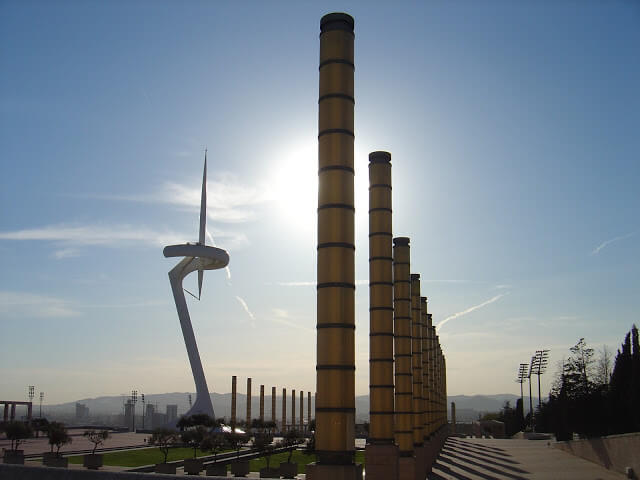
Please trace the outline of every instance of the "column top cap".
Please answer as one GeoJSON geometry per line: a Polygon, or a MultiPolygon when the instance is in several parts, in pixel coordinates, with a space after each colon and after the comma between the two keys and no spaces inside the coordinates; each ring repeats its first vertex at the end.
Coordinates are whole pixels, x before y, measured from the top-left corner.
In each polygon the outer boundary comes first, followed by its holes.
{"type": "Polygon", "coordinates": [[[393,239],[393,244],[397,246],[409,246],[409,241],[410,241],[409,237],[397,237],[393,239]]]}
{"type": "Polygon", "coordinates": [[[420,278],[420,274],[415,274],[415,273],[410,275],[410,279],[413,281],[414,280],[419,280],[420,278]]]}
{"type": "Polygon", "coordinates": [[[369,161],[372,163],[390,163],[391,161],[391,155],[389,152],[383,151],[374,151],[369,154],[369,161]]]}
{"type": "Polygon", "coordinates": [[[325,15],[321,18],[320,27],[321,33],[333,30],[342,30],[350,32],[354,32],[354,21],[353,17],[345,13],[339,12],[334,13],[330,13],[325,15]]]}

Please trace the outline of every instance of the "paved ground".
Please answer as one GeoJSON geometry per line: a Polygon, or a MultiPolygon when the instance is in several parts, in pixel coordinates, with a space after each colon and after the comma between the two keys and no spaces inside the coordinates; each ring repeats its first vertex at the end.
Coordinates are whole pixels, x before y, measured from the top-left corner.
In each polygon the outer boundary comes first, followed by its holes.
{"type": "MultiPolygon", "coordinates": [[[[145,445],[147,439],[151,436],[148,434],[126,432],[121,433],[111,433],[110,437],[103,446],[105,448],[123,447],[132,446],[145,445]]],[[[62,455],[67,452],[92,449],[94,445],[88,441],[83,435],[84,430],[73,429],[69,431],[74,441],[69,445],[64,446],[61,450],[62,455]]],[[[51,450],[48,442],[48,438],[41,435],[40,438],[31,438],[20,444],[19,448],[24,449],[26,455],[35,454],[40,454],[51,450]]],[[[3,448],[9,449],[11,442],[3,437],[0,441],[0,449],[3,448]]]]}
{"type": "Polygon", "coordinates": [[[428,478],[432,480],[561,480],[619,480],[626,477],[621,474],[608,470],[596,464],[569,454],[554,448],[549,441],[484,439],[470,438],[455,438],[451,437],[447,441],[433,471],[428,478]]]}

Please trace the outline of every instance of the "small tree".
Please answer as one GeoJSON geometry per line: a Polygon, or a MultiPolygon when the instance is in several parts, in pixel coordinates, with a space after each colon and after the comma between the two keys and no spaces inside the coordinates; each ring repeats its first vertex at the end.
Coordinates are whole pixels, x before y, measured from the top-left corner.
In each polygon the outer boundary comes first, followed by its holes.
{"type": "Polygon", "coordinates": [[[291,429],[286,433],[285,438],[285,444],[289,447],[288,458],[287,463],[291,463],[292,456],[294,449],[295,451],[296,446],[299,442],[300,436],[299,432],[295,429],[291,429]]]}
{"type": "Polygon", "coordinates": [[[56,456],[60,456],[59,452],[61,447],[68,444],[72,443],[72,438],[69,434],[64,424],[59,422],[52,422],[48,425],[48,429],[47,433],[48,437],[48,442],[51,448],[51,452],[53,453],[54,445],[56,448],[56,456]]]}
{"type": "Polygon", "coordinates": [[[94,444],[93,450],[92,451],[92,455],[95,455],[96,450],[99,445],[103,445],[110,436],[109,430],[96,430],[92,429],[84,432],[83,436],[87,437],[90,442],[94,444]]]}
{"type": "Polygon", "coordinates": [[[229,445],[235,450],[237,455],[235,459],[239,460],[239,453],[242,446],[246,440],[246,435],[234,432],[226,433],[226,439],[229,445]]]}
{"type": "Polygon", "coordinates": [[[11,440],[11,450],[14,451],[18,450],[18,446],[23,443],[25,439],[32,437],[33,433],[31,427],[27,424],[23,422],[19,421],[12,421],[5,423],[3,429],[8,439],[11,440]]]}
{"type": "Polygon", "coordinates": [[[48,427],[49,427],[49,423],[47,419],[45,418],[35,418],[31,421],[31,425],[36,435],[36,438],[39,438],[39,432],[46,433],[47,433],[48,427]]]}
{"type": "Polygon", "coordinates": [[[169,449],[175,445],[178,439],[178,434],[175,430],[164,428],[158,428],[153,431],[151,438],[149,440],[149,444],[157,446],[163,455],[163,463],[167,464],[169,449]]]}
{"type": "Polygon", "coordinates": [[[205,451],[209,451],[213,453],[214,458],[214,462],[217,461],[217,454],[226,446],[226,442],[224,437],[222,433],[214,433],[206,436],[203,440],[201,444],[201,449],[205,451]]]}
{"type": "Polygon", "coordinates": [[[274,447],[272,443],[272,437],[267,435],[256,435],[252,443],[254,448],[256,448],[265,458],[267,465],[267,469],[270,469],[270,458],[274,451],[274,447]]]}
{"type": "Polygon", "coordinates": [[[191,448],[193,448],[193,458],[195,459],[197,456],[197,450],[201,445],[203,441],[208,434],[208,429],[202,425],[198,425],[194,427],[184,431],[181,435],[181,440],[191,448]]]}

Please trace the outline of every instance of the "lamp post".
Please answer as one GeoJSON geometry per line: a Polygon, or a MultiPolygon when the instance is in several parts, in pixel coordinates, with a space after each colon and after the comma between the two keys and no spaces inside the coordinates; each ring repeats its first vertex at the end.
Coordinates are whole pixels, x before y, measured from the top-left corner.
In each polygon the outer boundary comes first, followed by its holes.
{"type": "Polygon", "coordinates": [[[541,350],[537,350],[535,356],[536,360],[533,373],[538,376],[539,403],[539,408],[541,408],[541,385],[540,376],[545,373],[548,361],[548,349],[541,350]]]}
{"type": "Polygon", "coordinates": [[[42,405],[44,396],[44,392],[40,392],[39,396],[40,404],[39,413],[39,417],[42,418],[42,405]]]}
{"type": "Polygon", "coordinates": [[[142,428],[144,431],[145,427],[145,418],[146,414],[145,405],[145,395],[143,392],[141,395],[141,400],[143,408],[142,417],[142,428]]]}
{"type": "Polygon", "coordinates": [[[135,434],[135,406],[137,402],[137,394],[138,394],[137,390],[132,390],[131,394],[132,414],[132,430],[135,434]]]}

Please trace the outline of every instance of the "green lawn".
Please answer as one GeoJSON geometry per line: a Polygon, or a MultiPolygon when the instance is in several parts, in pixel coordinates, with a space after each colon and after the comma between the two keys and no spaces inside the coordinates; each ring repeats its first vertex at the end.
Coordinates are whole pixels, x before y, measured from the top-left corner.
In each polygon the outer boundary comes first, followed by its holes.
{"type": "MultiPolygon", "coordinates": [[[[306,473],[306,465],[316,461],[316,455],[308,455],[301,451],[295,450],[292,455],[292,462],[298,463],[298,473],[306,473]]],[[[279,453],[271,456],[270,463],[271,468],[277,468],[281,462],[286,462],[288,457],[288,453],[279,453]]],[[[267,463],[265,457],[261,457],[250,461],[250,470],[254,472],[258,471],[262,468],[266,467],[267,463]]],[[[355,454],[355,462],[364,464],[364,451],[357,450],[355,454]]]]}
{"type": "MultiPolygon", "coordinates": [[[[135,467],[160,463],[163,461],[163,455],[157,447],[149,448],[110,452],[104,454],[103,461],[104,465],[114,466],[135,467]]],[[[193,457],[193,448],[173,448],[169,450],[168,461],[175,461],[193,457]]],[[[83,455],[69,456],[69,462],[73,464],[83,464],[83,455]]],[[[212,455],[211,452],[205,452],[198,450],[196,456],[203,456],[212,455]]]]}

